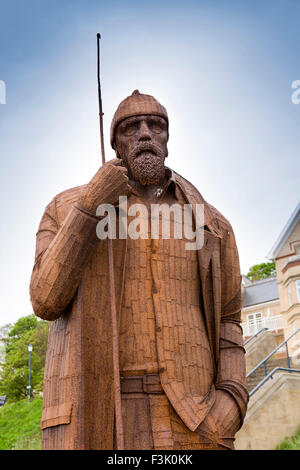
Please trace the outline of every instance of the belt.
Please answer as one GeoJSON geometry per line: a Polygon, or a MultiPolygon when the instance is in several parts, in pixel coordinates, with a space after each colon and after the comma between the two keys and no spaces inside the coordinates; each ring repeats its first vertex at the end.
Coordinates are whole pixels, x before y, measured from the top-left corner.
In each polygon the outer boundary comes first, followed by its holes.
{"type": "Polygon", "coordinates": [[[160,376],[157,374],[148,374],[141,376],[126,376],[120,378],[120,383],[121,393],[146,393],[153,394],[164,393],[164,391],[160,381],[160,376]]]}

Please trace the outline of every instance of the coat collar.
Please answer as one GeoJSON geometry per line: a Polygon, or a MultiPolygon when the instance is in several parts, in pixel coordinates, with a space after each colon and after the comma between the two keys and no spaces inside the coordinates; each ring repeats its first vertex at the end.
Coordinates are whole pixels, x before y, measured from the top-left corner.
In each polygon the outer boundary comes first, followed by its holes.
{"type": "Polygon", "coordinates": [[[218,238],[222,238],[222,233],[220,229],[216,218],[209,204],[205,200],[199,191],[189,182],[181,176],[172,170],[168,169],[172,172],[171,180],[175,182],[177,188],[179,187],[188,203],[192,204],[193,208],[193,212],[195,216],[195,204],[204,204],[204,217],[203,226],[214,236],[218,238]]]}

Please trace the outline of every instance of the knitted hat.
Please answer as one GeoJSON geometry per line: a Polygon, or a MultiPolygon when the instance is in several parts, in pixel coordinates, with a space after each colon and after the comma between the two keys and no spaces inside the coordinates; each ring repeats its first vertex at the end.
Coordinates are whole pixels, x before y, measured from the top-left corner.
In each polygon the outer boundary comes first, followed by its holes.
{"type": "Polygon", "coordinates": [[[168,124],[168,117],[166,109],[151,95],[142,94],[136,89],[132,94],[123,100],[119,105],[114,115],[111,125],[110,134],[111,145],[114,149],[114,138],[115,130],[117,126],[120,122],[126,118],[139,115],[146,115],[150,114],[160,116],[166,119],[168,124]]]}

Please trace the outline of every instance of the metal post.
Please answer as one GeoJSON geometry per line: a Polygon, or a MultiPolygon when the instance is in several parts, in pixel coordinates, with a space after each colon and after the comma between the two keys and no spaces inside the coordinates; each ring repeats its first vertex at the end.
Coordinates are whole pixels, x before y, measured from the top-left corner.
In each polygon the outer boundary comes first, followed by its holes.
{"type": "Polygon", "coordinates": [[[267,371],[266,360],[264,363],[264,371],[266,377],[267,375],[267,371]]]}
{"type": "Polygon", "coordinates": [[[288,345],[286,341],[286,347],[287,361],[288,367],[290,370],[290,360],[289,356],[288,345]]]}

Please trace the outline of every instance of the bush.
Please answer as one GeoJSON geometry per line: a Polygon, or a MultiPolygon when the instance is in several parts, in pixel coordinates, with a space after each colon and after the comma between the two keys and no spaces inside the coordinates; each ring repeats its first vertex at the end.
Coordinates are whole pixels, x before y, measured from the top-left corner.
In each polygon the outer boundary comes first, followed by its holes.
{"type": "Polygon", "coordinates": [[[281,444],[276,447],[276,450],[300,450],[300,428],[296,435],[290,438],[285,439],[281,444]]]}

